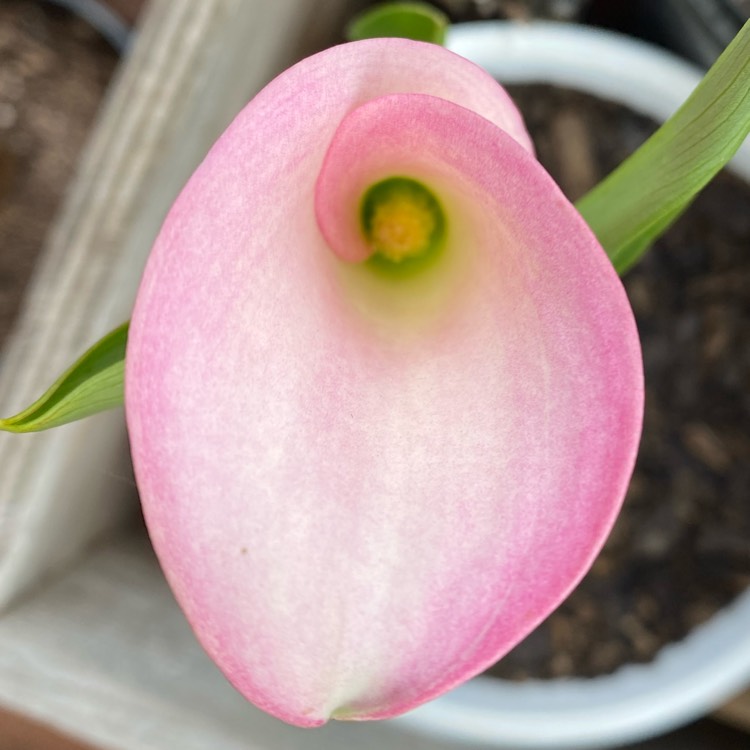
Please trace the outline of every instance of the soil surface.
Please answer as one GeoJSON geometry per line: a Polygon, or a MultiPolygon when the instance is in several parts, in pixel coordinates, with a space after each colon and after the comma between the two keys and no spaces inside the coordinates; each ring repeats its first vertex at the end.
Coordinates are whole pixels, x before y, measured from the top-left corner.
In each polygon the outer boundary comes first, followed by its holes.
{"type": "MultiPolygon", "coordinates": [[[[679,640],[750,585],[750,354],[750,188],[725,173],[715,180],[624,280],[638,323],[644,352],[646,383],[646,409],[644,433],[634,477],[621,514],[602,553],[573,595],[519,646],[489,671],[508,680],[608,674],[627,662],[649,662],[663,645],[679,640]]],[[[524,113],[541,161],[569,196],[576,199],[609,172],[655,129],[655,124],[621,107],[577,93],[541,86],[508,88],[524,113]]]]}
{"type": "Polygon", "coordinates": [[[524,0],[429,0],[445,12],[453,22],[497,19],[519,21],[528,21],[534,19],[565,21],[582,21],[586,9],[593,0],[524,0]]]}
{"type": "Polygon", "coordinates": [[[92,123],[104,90],[117,62],[117,55],[88,25],[51,4],[29,0],[0,0],[0,342],[5,338],[18,311],[24,289],[53,217],[72,175],[81,148],[92,123]]]}

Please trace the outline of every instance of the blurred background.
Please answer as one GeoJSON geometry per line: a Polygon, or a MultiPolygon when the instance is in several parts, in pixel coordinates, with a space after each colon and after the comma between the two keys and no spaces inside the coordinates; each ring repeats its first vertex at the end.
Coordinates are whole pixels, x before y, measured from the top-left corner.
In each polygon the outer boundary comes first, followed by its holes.
{"type": "MultiPolygon", "coordinates": [[[[509,680],[606,674],[629,662],[647,662],[667,643],[679,640],[750,586],[750,456],[748,386],[750,379],[750,336],[747,291],[750,280],[750,190],[736,178],[722,176],[625,281],[644,341],[648,408],[643,448],[623,515],[591,574],[559,611],[494,669],[493,674],[509,680]]],[[[0,0],[0,348],[24,309],[24,292],[79,164],[79,159],[122,62],[127,60],[145,17],[147,0],[0,0]]],[[[540,19],[587,24],[628,34],[662,47],[705,69],[715,60],[750,15],[749,0],[435,0],[455,23],[495,18],[523,22],[540,19]]],[[[542,162],[572,200],[580,197],[640,144],[658,125],[644,116],[584,94],[543,85],[509,87],[524,114],[542,162]]],[[[666,736],[628,747],[654,750],[750,747],[750,710],[746,695],[723,712],[666,736]]],[[[71,750],[91,747],[27,717],[17,709],[0,712],[0,750],[71,750]]],[[[337,5],[336,18],[309,17],[300,48],[306,53],[343,39],[343,23],[368,2],[337,5]]]]}

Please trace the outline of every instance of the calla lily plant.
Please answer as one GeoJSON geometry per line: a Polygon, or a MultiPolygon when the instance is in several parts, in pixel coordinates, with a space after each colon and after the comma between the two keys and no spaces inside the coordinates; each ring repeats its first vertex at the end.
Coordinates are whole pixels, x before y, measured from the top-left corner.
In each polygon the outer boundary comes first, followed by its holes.
{"type": "Polygon", "coordinates": [[[559,603],[587,568],[613,521],[633,469],[644,401],[638,335],[622,284],[592,232],[537,161],[517,111],[505,92],[478,67],[438,46],[401,39],[377,39],[336,47],[300,63],[277,79],[249,104],[212,150],[175,203],[150,257],[132,318],[126,363],[126,412],[138,485],[153,543],[178,599],[205,647],[235,685],[256,704],[290,722],[314,726],[330,718],[376,718],[402,712],[476,674],[513,646],[559,603]]]}
{"type": "MultiPolygon", "coordinates": [[[[240,692],[257,706],[294,725],[316,726],[330,719],[384,719],[405,712],[479,673],[511,649],[562,601],[588,569],[614,522],[635,461],[643,411],[642,361],[633,315],[613,264],[591,227],[539,164],[520,115],[506,92],[480,68],[435,44],[398,38],[353,41],[305,59],[273,81],[247,105],[208,154],[173,206],[150,255],[130,325],[125,362],[125,408],[135,470],[149,533],[171,587],[202,645],[240,692]]],[[[125,327],[95,348],[31,409],[2,423],[6,429],[48,427],[108,405],[106,388],[118,387],[125,327]]],[[[674,217],[690,198],[660,209],[674,217]]],[[[746,93],[738,133],[750,119],[746,93]]],[[[621,235],[621,247],[644,239],[621,235]]]]}

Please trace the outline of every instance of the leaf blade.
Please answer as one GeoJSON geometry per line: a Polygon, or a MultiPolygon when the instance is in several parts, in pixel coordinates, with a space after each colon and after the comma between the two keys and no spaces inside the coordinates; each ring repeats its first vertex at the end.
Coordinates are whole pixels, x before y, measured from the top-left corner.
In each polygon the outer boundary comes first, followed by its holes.
{"type": "Polygon", "coordinates": [[[750,132],[750,21],[741,30],[680,109],[642,146],[607,177],[576,203],[577,207],[601,242],[619,273],[623,273],[637,261],[655,239],[672,224],[689,205],[697,194],[731,158],[750,132]]]}
{"type": "Polygon", "coordinates": [[[39,399],[14,416],[0,420],[0,430],[17,433],[25,433],[47,430],[123,404],[124,394],[124,364],[129,322],[126,322],[107,334],[82,355],[39,399]]]}

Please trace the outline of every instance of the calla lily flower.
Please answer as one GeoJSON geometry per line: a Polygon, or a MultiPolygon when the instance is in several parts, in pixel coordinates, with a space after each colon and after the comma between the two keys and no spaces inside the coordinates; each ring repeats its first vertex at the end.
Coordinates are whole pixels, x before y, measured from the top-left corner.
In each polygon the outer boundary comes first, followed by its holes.
{"type": "Polygon", "coordinates": [[[274,80],[241,112],[195,173],[171,210],[150,257],[135,306],[127,354],[126,409],[136,474],[150,535],[170,585],[202,645],[238,690],[257,706],[290,723],[313,727],[330,719],[387,718],[406,711],[478,674],[513,647],[559,604],[589,568],[619,509],[634,464],[644,403],[638,336],[622,285],[590,230],[536,160],[521,117],[503,89],[477,66],[441,48],[398,38],[344,44],[306,59],[274,80]]]}

